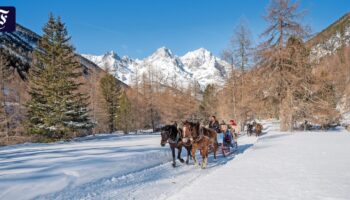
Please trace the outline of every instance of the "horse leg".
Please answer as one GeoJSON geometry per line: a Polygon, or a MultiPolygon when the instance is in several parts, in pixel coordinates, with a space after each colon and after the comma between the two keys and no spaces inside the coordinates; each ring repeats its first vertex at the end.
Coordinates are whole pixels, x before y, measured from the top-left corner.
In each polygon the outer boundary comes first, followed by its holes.
{"type": "Polygon", "coordinates": [[[195,153],[196,153],[197,147],[198,146],[194,145],[192,147],[192,157],[194,161],[194,165],[197,166],[198,166],[198,164],[195,153]]]}
{"type": "Polygon", "coordinates": [[[205,159],[205,169],[207,167],[208,161],[208,153],[209,153],[207,149],[205,159]]]}
{"type": "Polygon", "coordinates": [[[206,147],[202,148],[201,147],[202,161],[202,166],[201,164],[202,169],[205,169],[207,165],[208,150],[208,148],[206,147]]]}
{"type": "Polygon", "coordinates": [[[182,146],[181,144],[179,147],[178,145],[178,157],[177,158],[181,161],[179,162],[184,163],[184,160],[181,158],[182,146]]]}
{"type": "Polygon", "coordinates": [[[187,164],[189,164],[189,160],[191,155],[191,147],[186,147],[187,153],[186,165],[187,164]]]}
{"type": "Polygon", "coordinates": [[[214,146],[213,144],[214,148],[214,159],[217,159],[217,155],[216,155],[218,147],[218,143],[215,141],[214,142],[214,146]]]}
{"type": "Polygon", "coordinates": [[[175,147],[171,145],[171,148],[173,160],[172,166],[175,167],[176,166],[175,155],[175,147]]]}

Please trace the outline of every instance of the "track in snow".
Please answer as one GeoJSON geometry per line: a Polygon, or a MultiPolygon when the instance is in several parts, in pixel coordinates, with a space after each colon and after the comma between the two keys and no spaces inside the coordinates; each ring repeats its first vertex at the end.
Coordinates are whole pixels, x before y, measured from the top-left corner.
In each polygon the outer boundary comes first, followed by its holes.
{"type": "MultiPolygon", "coordinates": [[[[138,135],[120,136],[107,134],[94,137],[81,138],[71,142],[61,142],[50,144],[25,144],[9,146],[0,148],[0,199],[15,199],[19,200],[34,199],[164,199],[189,184],[200,176],[206,176],[236,157],[232,155],[225,158],[219,153],[218,159],[214,160],[211,153],[207,169],[203,170],[199,167],[195,167],[192,160],[188,166],[177,161],[177,167],[173,168],[171,164],[171,152],[169,147],[160,147],[160,135],[138,135]]],[[[238,154],[244,152],[256,142],[256,138],[243,136],[238,140],[239,145],[238,154]]],[[[183,148],[183,157],[188,153],[183,148]]]]}
{"type": "MultiPolygon", "coordinates": [[[[195,167],[191,161],[189,165],[183,164],[177,161],[177,167],[173,168],[171,165],[172,162],[167,162],[162,164],[149,167],[130,173],[119,176],[115,176],[102,179],[95,182],[85,184],[75,188],[66,188],[65,190],[55,193],[39,197],[38,199],[164,199],[171,195],[192,182],[198,177],[208,174],[222,165],[226,164],[230,160],[234,159],[235,155],[233,154],[227,157],[224,157],[219,153],[217,160],[213,160],[213,155],[210,155],[207,169],[203,170],[199,167],[195,167]]],[[[248,138],[244,137],[239,140],[243,142],[238,146],[237,154],[240,154],[252,146],[256,139],[255,137],[248,138]]],[[[185,155],[186,151],[184,151],[183,156],[185,155]]],[[[170,150],[167,145],[166,148],[170,150]]]]}

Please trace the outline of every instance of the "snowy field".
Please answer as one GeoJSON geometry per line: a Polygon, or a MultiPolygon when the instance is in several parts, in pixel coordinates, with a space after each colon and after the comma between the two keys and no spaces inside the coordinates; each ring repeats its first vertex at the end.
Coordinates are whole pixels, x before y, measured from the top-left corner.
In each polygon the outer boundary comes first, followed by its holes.
{"type": "MultiPolygon", "coordinates": [[[[210,155],[208,168],[203,170],[194,166],[192,162],[188,165],[177,162],[176,169],[171,166],[171,155],[169,147],[160,147],[160,135],[131,135],[127,136],[109,135],[91,136],[70,142],[63,142],[51,144],[26,144],[4,147],[0,148],[0,200],[26,199],[197,199],[349,199],[350,195],[350,134],[342,130],[326,132],[296,132],[292,134],[281,133],[275,130],[276,124],[268,123],[265,127],[265,134],[259,138],[243,136],[239,138],[239,148],[237,154],[225,158],[220,154],[217,161],[210,155]]],[[[185,149],[182,156],[185,157],[185,149]]]]}
{"type": "Polygon", "coordinates": [[[267,199],[271,200],[290,199],[301,199],[310,200],[319,199],[328,200],[335,199],[350,200],[350,133],[343,130],[338,130],[327,132],[295,132],[291,134],[282,133],[272,130],[268,134],[261,136],[250,150],[234,159],[206,176],[202,176],[190,185],[180,191],[175,195],[169,198],[170,200],[183,199],[191,200],[206,199],[244,199],[255,200],[267,199]]]}

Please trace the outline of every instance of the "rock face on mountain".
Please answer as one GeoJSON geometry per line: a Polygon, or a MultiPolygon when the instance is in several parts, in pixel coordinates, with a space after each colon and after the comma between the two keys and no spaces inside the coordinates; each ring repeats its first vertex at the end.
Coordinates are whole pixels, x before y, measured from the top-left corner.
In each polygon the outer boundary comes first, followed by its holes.
{"type": "Polygon", "coordinates": [[[216,57],[206,49],[202,48],[189,52],[181,57],[174,55],[168,48],[162,47],[158,49],[151,55],[142,60],[134,60],[126,56],[121,57],[112,51],[100,56],[90,55],[81,55],[95,63],[103,69],[107,70],[120,80],[129,85],[133,85],[135,82],[135,75],[140,77],[144,74],[152,73],[160,83],[170,86],[176,84],[181,87],[185,87],[192,83],[198,83],[203,88],[208,84],[212,84],[223,85],[231,69],[230,65],[224,61],[216,57]]]}
{"type": "Polygon", "coordinates": [[[226,62],[216,57],[210,52],[203,48],[201,48],[194,51],[189,52],[180,58],[183,63],[186,67],[186,69],[192,73],[195,80],[197,80],[201,85],[205,85],[211,83],[215,83],[219,85],[223,85],[232,69],[230,65],[226,62]]]}
{"type": "Polygon", "coordinates": [[[334,54],[338,50],[345,45],[350,45],[350,13],[348,13],[342,17],[312,38],[307,42],[307,46],[309,46],[311,51],[310,54],[311,59],[317,61],[325,56],[334,54]]]}
{"type": "MultiPolygon", "coordinates": [[[[344,59],[349,59],[349,56],[341,56],[345,54],[341,51],[348,49],[349,48],[350,42],[350,13],[345,14],[345,15],[309,40],[306,44],[310,49],[310,57],[312,61],[319,62],[323,59],[331,59],[338,56],[344,57],[344,59]]],[[[342,123],[346,124],[350,124],[350,112],[349,107],[350,103],[348,102],[349,96],[345,92],[337,103],[337,110],[341,113],[342,117],[342,123]]],[[[331,68],[336,66],[327,66],[331,68]]],[[[344,61],[345,63],[350,61],[344,61]]]]}
{"type": "MultiPolygon", "coordinates": [[[[8,33],[6,32],[0,33],[0,49],[4,50],[6,58],[10,63],[11,75],[10,73],[9,80],[5,86],[5,101],[6,109],[11,118],[11,135],[19,135],[25,131],[22,126],[22,122],[25,117],[26,110],[24,105],[30,97],[28,93],[29,88],[28,85],[28,72],[30,68],[32,60],[32,52],[40,38],[40,36],[32,31],[18,24],[15,32],[8,33]]],[[[81,62],[83,75],[78,81],[82,82],[83,84],[80,89],[82,92],[87,93],[90,97],[90,102],[91,116],[97,125],[94,130],[96,132],[104,132],[103,125],[106,121],[103,107],[100,100],[101,96],[99,88],[99,79],[104,76],[106,72],[89,60],[77,54],[76,57],[81,62]]],[[[0,144],[1,142],[2,134],[0,129],[0,144]]],[[[124,85],[122,82],[119,83],[124,85]]]]}

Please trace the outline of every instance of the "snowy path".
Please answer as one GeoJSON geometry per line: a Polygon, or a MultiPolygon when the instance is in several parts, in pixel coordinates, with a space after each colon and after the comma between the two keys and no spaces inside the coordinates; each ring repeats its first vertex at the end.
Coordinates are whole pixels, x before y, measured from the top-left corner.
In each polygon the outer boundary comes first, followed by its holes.
{"type": "MultiPolygon", "coordinates": [[[[111,135],[103,135],[96,138],[89,137],[79,141],[51,144],[26,144],[0,148],[0,199],[127,199],[165,199],[203,175],[208,175],[223,166],[235,157],[222,158],[221,154],[216,161],[210,156],[208,168],[204,171],[191,165],[187,165],[178,163],[178,167],[172,168],[171,163],[170,148],[166,147],[160,147],[160,135],[121,136],[111,135]]],[[[242,137],[239,142],[239,153],[243,153],[256,141],[255,137],[242,137]]]]}
{"type": "Polygon", "coordinates": [[[220,155],[216,161],[210,154],[208,169],[203,170],[193,166],[192,162],[188,165],[177,162],[178,166],[174,169],[171,165],[171,155],[169,147],[160,147],[160,135],[131,135],[127,136],[109,135],[102,135],[95,137],[87,137],[71,142],[64,142],[52,144],[24,144],[0,148],[0,200],[27,199],[92,199],[168,199],[172,200],[181,199],[280,199],[349,199],[350,195],[350,133],[341,130],[328,132],[296,132],[292,134],[281,133],[276,130],[277,123],[269,123],[264,125],[266,134],[259,138],[242,136],[239,140],[238,154],[225,158],[220,155]]]}
{"type": "Polygon", "coordinates": [[[249,152],[237,157],[209,175],[200,177],[193,182],[187,187],[168,199],[171,200],[177,200],[186,199],[190,200],[207,199],[219,199],[223,200],[236,199],[248,200],[275,199],[340,199],[346,200],[350,199],[350,158],[349,154],[350,150],[350,136],[349,132],[343,131],[319,132],[296,132],[292,134],[280,133],[272,130],[269,134],[262,136],[249,152]]]}

